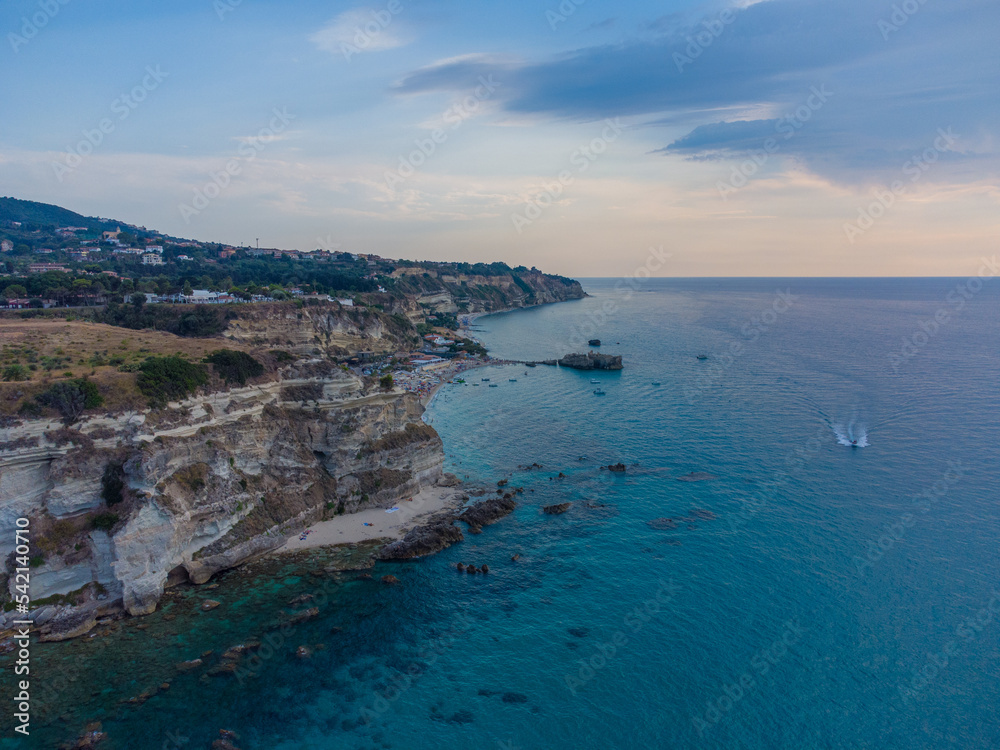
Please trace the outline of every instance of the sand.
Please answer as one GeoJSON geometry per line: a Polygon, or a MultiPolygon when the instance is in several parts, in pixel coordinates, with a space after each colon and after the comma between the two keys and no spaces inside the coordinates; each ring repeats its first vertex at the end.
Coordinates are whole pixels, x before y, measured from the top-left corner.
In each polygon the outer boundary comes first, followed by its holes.
{"type": "Polygon", "coordinates": [[[277,552],[294,552],[318,547],[357,542],[380,538],[398,539],[403,537],[408,530],[423,523],[432,515],[447,508],[460,506],[466,497],[460,487],[426,487],[410,501],[402,500],[396,505],[400,509],[388,514],[385,509],[372,509],[337,517],[308,527],[309,533],[304,541],[300,539],[301,533],[297,534],[285,543],[277,552]],[[366,522],[373,525],[365,526],[366,522]]]}

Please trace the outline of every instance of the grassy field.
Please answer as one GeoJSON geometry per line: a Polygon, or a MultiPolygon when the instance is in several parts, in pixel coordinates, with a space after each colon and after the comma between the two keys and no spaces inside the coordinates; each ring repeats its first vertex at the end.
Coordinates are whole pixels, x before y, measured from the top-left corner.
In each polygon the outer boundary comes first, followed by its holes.
{"type": "Polygon", "coordinates": [[[149,356],[181,355],[192,361],[201,361],[208,353],[221,348],[249,351],[247,347],[219,338],[204,339],[181,337],[159,331],[127,329],[89,322],[46,319],[0,319],[0,379],[0,414],[13,415],[23,400],[40,392],[54,382],[76,378],[87,377],[98,385],[109,411],[144,407],[145,401],[135,386],[136,373],[123,371],[135,367],[149,356]]]}

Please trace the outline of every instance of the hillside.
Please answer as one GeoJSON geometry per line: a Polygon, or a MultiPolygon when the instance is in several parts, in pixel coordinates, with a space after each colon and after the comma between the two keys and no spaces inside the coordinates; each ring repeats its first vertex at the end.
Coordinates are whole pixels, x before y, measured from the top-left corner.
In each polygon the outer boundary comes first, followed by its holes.
{"type": "Polygon", "coordinates": [[[87,217],[67,209],[54,205],[8,197],[0,197],[0,226],[9,222],[19,222],[23,224],[29,224],[39,227],[64,227],[71,226],[86,227],[90,230],[96,232],[114,228],[114,223],[91,217],[87,217]]]}

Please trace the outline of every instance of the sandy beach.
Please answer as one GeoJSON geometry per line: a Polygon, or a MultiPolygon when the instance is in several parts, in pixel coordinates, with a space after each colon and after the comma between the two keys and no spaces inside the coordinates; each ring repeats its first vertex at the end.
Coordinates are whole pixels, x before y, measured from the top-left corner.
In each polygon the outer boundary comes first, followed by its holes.
{"type": "Polygon", "coordinates": [[[340,516],[308,527],[305,540],[300,532],[286,542],[277,552],[293,552],[311,548],[348,543],[354,543],[379,538],[400,539],[408,531],[441,510],[458,506],[467,498],[460,487],[434,487],[426,487],[409,501],[403,500],[397,504],[398,509],[390,513],[381,508],[365,510],[357,513],[340,516]]]}

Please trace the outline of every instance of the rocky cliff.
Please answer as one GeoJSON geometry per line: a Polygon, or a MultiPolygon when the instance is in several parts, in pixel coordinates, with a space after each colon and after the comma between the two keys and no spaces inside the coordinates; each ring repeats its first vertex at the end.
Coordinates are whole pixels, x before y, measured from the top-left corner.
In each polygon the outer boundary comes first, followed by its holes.
{"type": "Polygon", "coordinates": [[[167,586],[186,580],[202,583],[215,573],[280,546],[291,532],[323,517],[392,504],[440,478],[443,455],[437,432],[420,420],[423,409],[413,394],[366,392],[360,379],[317,358],[282,368],[273,381],[169,404],[166,409],[86,418],[69,429],[58,422],[38,419],[6,422],[0,432],[0,550],[10,566],[17,518],[31,519],[32,597],[34,604],[81,604],[92,609],[113,608],[117,600],[133,616],[153,611],[167,586]]]}

